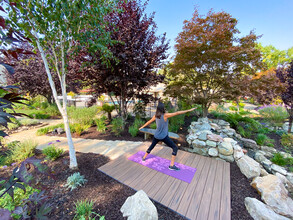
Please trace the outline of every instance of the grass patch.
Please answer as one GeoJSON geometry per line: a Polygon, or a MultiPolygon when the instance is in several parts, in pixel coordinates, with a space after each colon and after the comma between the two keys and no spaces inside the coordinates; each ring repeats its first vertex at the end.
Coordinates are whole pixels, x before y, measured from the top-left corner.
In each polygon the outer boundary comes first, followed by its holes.
{"type": "Polygon", "coordinates": [[[39,121],[35,119],[24,118],[26,119],[23,119],[19,120],[20,124],[24,126],[29,126],[39,124],[39,121]]]}
{"type": "Polygon", "coordinates": [[[60,127],[64,129],[64,125],[65,124],[61,123],[60,124],[49,126],[42,128],[41,128],[37,130],[37,134],[38,136],[47,134],[51,132],[60,127]]]}
{"type": "Polygon", "coordinates": [[[47,156],[45,157],[49,159],[51,160],[55,160],[59,158],[64,152],[64,150],[62,149],[57,148],[55,145],[52,145],[48,147],[44,149],[43,149],[42,153],[47,156]]]}

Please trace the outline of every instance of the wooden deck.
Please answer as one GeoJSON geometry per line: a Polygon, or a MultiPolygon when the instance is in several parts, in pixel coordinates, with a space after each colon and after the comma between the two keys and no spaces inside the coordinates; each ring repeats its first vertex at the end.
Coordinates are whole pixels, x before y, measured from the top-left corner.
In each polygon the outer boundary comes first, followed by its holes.
{"type": "MultiPolygon", "coordinates": [[[[198,168],[190,184],[146,167],[129,160],[127,158],[138,151],[145,151],[150,143],[143,143],[141,146],[131,151],[99,168],[99,170],[126,185],[136,190],[144,190],[150,198],[160,203],[182,215],[190,219],[204,220],[208,219],[215,220],[231,220],[230,188],[230,164],[225,162],[178,150],[176,161],[192,167],[198,168]]],[[[167,147],[163,147],[158,144],[151,153],[170,160],[172,149],[167,147]]]]}

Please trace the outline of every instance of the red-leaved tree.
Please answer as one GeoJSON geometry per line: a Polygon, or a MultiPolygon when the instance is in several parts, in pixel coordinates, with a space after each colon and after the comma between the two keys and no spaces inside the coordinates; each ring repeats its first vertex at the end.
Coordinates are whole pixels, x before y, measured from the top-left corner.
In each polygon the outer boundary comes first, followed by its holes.
{"type": "Polygon", "coordinates": [[[79,78],[85,81],[85,85],[93,89],[95,95],[99,95],[105,93],[115,97],[119,104],[120,114],[125,121],[127,114],[127,107],[130,101],[137,97],[141,97],[143,92],[149,87],[162,81],[163,77],[156,74],[156,68],[159,68],[163,60],[167,58],[166,52],[168,48],[168,43],[166,43],[165,35],[158,37],[155,35],[156,27],[154,20],[154,13],[149,17],[145,15],[145,10],[146,4],[141,5],[136,1],[121,1],[119,5],[121,12],[114,12],[105,19],[109,22],[108,30],[111,35],[111,39],[117,42],[107,48],[112,52],[114,58],[108,60],[107,64],[100,59],[100,53],[91,54],[86,51],[81,52],[78,60],[70,62],[71,71],[80,72],[79,78]],[[81,66],[80,63],[89,63],[91,65],[81,66]]]}
{"type": "Polygon", "coordinates": [[[281,95],[281,97],[284,103],[286,108],[289,115],[289,126],[288,133],[292,132],[291,131],[292,124],[293,120],[293,61],[290,61],[292,62],[288,65],[281,67],[276,70],[276,74],[280,81],[285,84],[285,90],[281,95]]]}

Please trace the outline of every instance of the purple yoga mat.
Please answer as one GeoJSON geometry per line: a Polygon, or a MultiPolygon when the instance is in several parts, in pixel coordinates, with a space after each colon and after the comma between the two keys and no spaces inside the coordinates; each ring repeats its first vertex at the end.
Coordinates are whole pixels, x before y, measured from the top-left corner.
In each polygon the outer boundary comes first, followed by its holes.
{"type": "Polygon", "coordinates": [[[179,171],[175,171],[169,170],[170,160],[157,156],[150,154],[149,154],[144,162],[143,163],[142,158],[146,152],[140,151],[135,154],[129,157],[128,159],[135,162],[147,167],[148,167],[157,171],[189,183],[190,183],[196,171],[196,168],[194,168],[178,163],[175,162],[175,165],[180,169],[179,171]]]}

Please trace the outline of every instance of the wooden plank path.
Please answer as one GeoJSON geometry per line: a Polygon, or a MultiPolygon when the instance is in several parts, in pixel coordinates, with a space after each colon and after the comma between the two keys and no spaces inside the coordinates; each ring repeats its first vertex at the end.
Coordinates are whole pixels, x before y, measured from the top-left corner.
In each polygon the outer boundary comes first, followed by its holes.
{"type": "MultiPolygon", "coordinates": [[[[137,191],[142,190],[146,192],[149,197],[189,219],[204,220],[231,220],[230,178],[230,164],[225,162],[202,156],[179,150],[177,156],[176,161],[197,169],[197,170],[190,184],[136,163],[127,159],[131,155],[139,151],[145,151],[150,144],[148,141],[141,145],[99,168],[99,170],[137,191]]],[[[172,149],[161,145],[157,145],[151,153],[170,160],[172,149]]]]}

